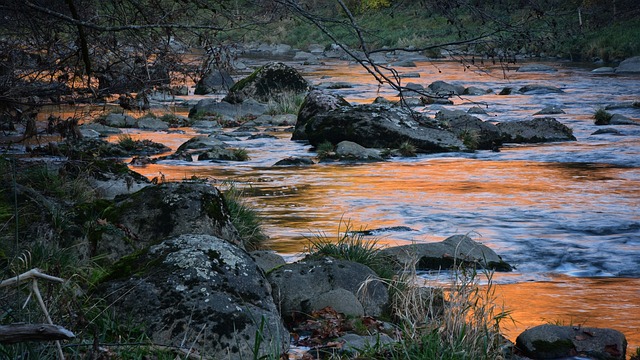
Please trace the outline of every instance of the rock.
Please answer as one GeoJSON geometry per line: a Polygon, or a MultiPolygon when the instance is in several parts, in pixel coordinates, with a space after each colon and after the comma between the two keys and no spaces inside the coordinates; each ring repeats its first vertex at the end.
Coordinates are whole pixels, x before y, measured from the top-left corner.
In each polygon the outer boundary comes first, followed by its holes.
{"type": "Polygon", "coordinates": [[[122,127],[127,128],[131,128],[136,126],[136,119],[131,116],[122,114],[110,113],[99,122],[107,126],[120,128],[122,127]]]}
{"type": "Polygon", "coordinates": [[[347,316],[358,317],[364,316],[364,308],[354,293],[346,289],[338,288],[339,289],[334,289],[318,295],[317,297],[310,299],[310,308],[315,310],[318,309],[323,309],[327,307],[333,308],[336,312],[341,313],[347,316]]]}
{"type": "Polygon", "coordinates": [[[415,67],[417,66],[414,61],[408,60],[400,60],[390,64],[391,67],[415,67]]]}
{"type": "Polygon", "coordinates": [[[625,108],[640,108],[640,101],[628,101],[624,102],[617,103],[611,104],[609,104],[605,106],[605,110],[609,110],[625,108]]]}
{"type": "Polygon", "coordinates": [[[354,334],[346,334],[337,338],[335,341],[343,343],[342,347],[342,351],[351,354],[357,354],[362,352],[367,349],[379,349],[395,342],[391,337],[384,333],[380,333],[375,335],[369,335],[365,336],[354,334]]]}
{"type": "Polygon", "coordinates": [[[272,62],[263,66],[247,77],[237,82],[230,90],[223,100],[230,103],[241,103],[250,98],[258,101],[267,102],[272,99],[283,96],[289,96],[306,92],[309,88],[309,84],[295,69],[280,62],[272,62]]]}
{"type": "Polygon", "coordinates": [[[382,161],[383,159],[380,155],[378,151],[373,149],[368,149],[356,143],[348,141],[342,141],[336,145],[335,152],[338,157],[342,160],[370,161],[382,161]]]}
{"type": "Polygon", "coordinates": [[[214,99],[202,99],[189,111],[189,117],[192,118],[200,113],[211,114],[216,114],[229,117],[233,119],[245,117],[251,115],[258,116],[266,113],[268,109],[267,105],[259,103],[253,100],[248,100],[238,104],[233,104],[223,101],[218,101],[214,99]]]}
{"type": "Polygon", "coordinates": [[[407,73],[403,73],[399,74],[399,77],[402,78],[419,78],[421,77],[420,73],[414,72],[409,72],[407,73]]]}
{"type": "Polygon", "coordinates": [[[224,92],[228,91],[235,83],[233,79],[229,73],[225,70],[219,69],[211,69],[208,73],[203,76],[197,83],[195,87],[194,94],[199,95],[207,95],[205,94],[224,92]]]}
{"type": "Polygon", "coordinates": [[[199,161],[245,161],[249,158],[246,153],[237,149],[233,149],[224,147],[218,147],[216,148],[212,148],[200,153],[196,154],[197,156],[196,160],[199,161]]]}
{"type": "Polygon", "coordinates": [[[224,239],[239,246],[243,246],[237,231],[233,225],[224,198],[218,189],[207,184],[183,182],[184,183],[165,183],[155,186],[148,186],[137,192],[126,196],[119,197],[103,211],[102,218],[104,225],[95,227],[87,236],[93,242],[89,256],[102,256],[106,259],[113,261],[158,242],[168,237],[183,234],[208,234],[224,239]]]}
{"type": "Polygon", "coordinates": [[[640,56],[635,56],[630,58],[626,59],[619,64],[615,71],[617,73],[628,73],[635,74],[640,73],[640,56]]]}
{"type": "Polygon", "coordinates": [[[478,106],[474,106],[470,108],[467,111],[468,114],[476,114],[487,115],[487,113],[485,109],[478,106]]]}
{"type": "Polygon", "coordinates": [[[273,166],[302,166],[313,165],[314,161],[310,158],[302,157],[287,157],[276,162],[273,166]]]}
{"type": "Polygon", "coordinates": [[[561,108],[555,105],[550,105],[552,106],[547,106],[541,110],[535,113],[534,115],[546,115],[561,114],[565,114],[565,111],[561,108]]]}
{"type": "Polygon", "coordinates": [[[593,359],[611,359],[625,359],[627,343],[625,336],[617,330],[602,328],[591,328],[576,326],[540,325],[527,330],[517,337],[516,346],[526,356],[536,359],[550,359],[580,357],[587,357],[593,359]]]}
{"type": "Polygon", "coordinates": [[[294,61],[303,61],[314,60],[318,60],[318,56],[311,53],[303,51],[299,51],[297,52],[296,52],[293,58],[294,61]]]}
{"type": "Polygon", "coordinates": [[[409,112],[406,108],[381,105],[360,105],[358,106],[344,106],[324,112],[318,113],[309,120],[304,127],[304,131],[309,142],[314,146],[326,141],[336,144],[342,141],[350,141],[371,148],[395,148],[404,142],[410,142],[418,152],[442,152],[466,150],[466,146],[453,134],[422,114],[409,112]]]}
{"type": "Polygon", "coordinates": [[[573,131],[568,127],[553,118],[543,117],[545,118],[537,118],[530,120],[503,122],[496,124],[501,133],[503,143],[535,143],[561,141],[575,141],[576,139],[573,135],[573,131]]]}
{"type": "Polygon", "coordinates": [[[277,307],[272,298],[270,285],[251,257],[241,249],[220,238],[203,234],[186,234],[170,238],[135,255],[116,263],[107,281],[100,285],[98,294],[104,297],[112,310],[123,322],[128,321],[142,325],[145,332],[153,342],[165,345],[191,349],[212,358],[227,359],[255,358],[285,351],[288,347],[289,335],[282,323],[277,307]],[[260,344],[258,354],[254,354],[254,344],[260,344]],[[257,341],[256,336],[263,337],[257,341]]]}
{"type": "Polygon", "coordinates": [[[96,139],[102,136],[98,131],[87,128],[84,128],[80,127],[79,131],[83,138],[96,139]]]}
{"type": "Polygon", "coordinates": [[[618,135],[622,135],[620,131],[616,129],[612,128],[605,128],[603,129],[599,129],[592,133],[591,135],[609,134],[618,135]]]}
{"type": "Polygon", "coordinates": [[[96,122],[80,125],[79,128],[81,132],[85,130],[90,130],[98,132],[101,136],[105,136],[114,134],[118,134],[122,133],[122,130],[116,127],[113,127],[101,124],[96,122]]]}
{"type": "Polygon", "coordinates": [[[463,91],[463,95],[468,95],[477,96],[489,94],[493,91],[476,87],[472,86],[467,88],[463,91]]]}
{"type": "Polygon", "coordinates": [[[319,44],[309,44],[309,45],[307,49],[311,54],[318,55],[322,55],[325,49],[325,48],[323,45],[319,44]]]}
{"type": "Polygon", "coordinates": [[[440,110],[436,115],[436,119],[447,126],[458,138],[462,140],[465,146],[469,149],[474,150],[478,149],[483,150],[493,150],[502,143],[502,136],[500,131],[497,126],[489,122],[485,122],[478,118],[461,111],[440,110]]]}
{"type": "Polygon", "coordinates": [[[435,81],[428,86],[429,90],[439,96],[446,95],[462,95],[465,91],[464,86],[455,85],[447,83],[443,81],[435,81]]]}
{"type": "Polygon", "coordinates": [[[613,114],[608,124],[611,125],[640,125],[640,122],[620,114],[613,114]]]}
{"type": "Polygon", "coordinates": [[[513,91],[513,88],[509,87],[504,87],[499,93],[498,95],[511,95],[513,91]]]}
{"type": "Polygon", "coordinates": [[[169,125],[161,120],[151,117],[145,117],[137,120],[137,127],[141,129],[151,130],[158,131],[168,130],[169,129],[169,125]]]}
{"type": "Polygon", "coordinates": [[[600,68],[593,69],[591,72],[595,74],[611,74],[615,73],[615,69],[611,67],[598,67],[600,68]]]}
{"type": "Polygon", "coordinates": [[[527,64],[522,66],[517,69],[517,72],[555,72],[558,70],[553,67],[548,65],[540,64],[527,64]]]}
{"type": "Polygon", "coordinates": [[[305,130],[305,126],[310,119],[317,114],[326,112],[337,108],[341,106],[350,106],[350,104],[341,96],[334,94],[330,94],[318,89],[312,89],[307,95],[298,113],[294,131],[292,135],[292,140],[306,140],[307,138],[305,130]]]}
{"type": "MultiPolygon", "coordinates": [[[[347,301],[358,301],[352,305],[340,304],[342,308],[362,306],[366,315],[379,316],[388,301],[388,291],[382,282],[373,279],[377,278],[375,273],[365,265],[349,261],[329,258],[322,259],[312,259],[284,265],[272,271],[267,277],[273,288],[274,299],[276,303],[280,305],[283,317],[290,318],[300,314],[310,314],[315,310],[320,310],[328,305],[335,308],[331,302],[331,298],[328,294],[338,294],[334,290],[341,289],[349,292],[354,295],[347,301]],[[361,285],[368,281],[366,292],[360,292],[361,285]],[[317,302],[321,296],[328,301],[317,302]]],[[[342,301],[348,298],[343,295],[342,301]]]]}
{"type": "Polygon", "coordinates": [[[554,86],[542,85],[525,85],[518,90],[520,93],[532,95],[530,94],[542,94],[559,93],[563,93],[564,91],[554,86]]]}
{"type": "Polygon", "coordinates": [[[275,268],[286,264],[285,259],[274,251],[266,250],[257,250],[249,253],[249,255],[253,258],[257,265],[264,273],[268,273],[275,268]]]}
{"type": "Polygon", "coordinates": [[[400,264],[406,264],[411,262],[417,260],[416,268],[422,270],[431,270],[448,269],[458,265],[469,264],[498,271],[511,271],[513,268],[491,249],[486,246],[474,241],[469,237],[465,235],[453,235],[442,241],[437,243],[423,243],[392,247],[381,250],[382,254],[393,259],[400,264]]]}

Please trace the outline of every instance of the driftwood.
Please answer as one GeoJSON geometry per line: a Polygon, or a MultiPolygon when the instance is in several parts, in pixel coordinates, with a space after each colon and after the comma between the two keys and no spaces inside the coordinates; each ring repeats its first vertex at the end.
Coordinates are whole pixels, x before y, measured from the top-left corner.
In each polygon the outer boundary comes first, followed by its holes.
{"type": "Polygon", "coordinates": [[[29,341],[42,341],[67,340],[75,338],[75,335],[70,331],[58,325],[42,324],[13,324],[11,325],[0,325],[0,343],[5,344],[10,344],[29,341]]]}

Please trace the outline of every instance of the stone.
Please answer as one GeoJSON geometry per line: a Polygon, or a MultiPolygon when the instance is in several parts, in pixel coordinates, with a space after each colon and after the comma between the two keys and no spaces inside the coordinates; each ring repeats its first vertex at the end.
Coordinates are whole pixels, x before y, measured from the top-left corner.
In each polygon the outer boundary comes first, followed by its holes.
{"type": "Polygon", "coordinates": [[[573,136],[573,132],[570,128],[553,118],[545,117],[529,120],[503,122],[496,124],[497,128],[500,130],[503,143],[536,143],[562,141],[574,141],[577,139],[573,136]]]}
{"type": "Polygon", "coordinates": [[[304,166],[313,165],[314,163],[313,159],[304,157],[287,157],[276,162],[273,166],[304,166]]]}
{"type": "Polygon", "coordinates": [[[591,135],[612,134],[615,135],[622,135],[622,134],[619,130],[612,128],[602,128],[604,129],[599,129],[592,133],[591,135]]]}
{"type": "Polygon", "coordinates": [[[144,117],[137,120],[137,127],[141,129],[159,131],[169,130],[169,125],[161,120],[156,118],[150,117],[144,117]]]}
{"type": "Polygon", "coordinates": [[[242,103],[234,104],[224,101],[218,101],[214,99],[202,99],[195,106],[190,109],[189,113],[189,117],[192,118],[199,113],[217,114],[223,116],[227,116],[232,119],[245,117],[251,115],[258,116],[267,112],[268,108],[266,104],[259,103],[254,100],[247,100],[242,103]]]}
{"type": "Polygon", "coordinates": [[[618,66],[615,71],[617,73],[626,73],[635,74],[640,73],[640,56],[633,56],[635,57],[628,58],[621,62],[618,66]]]}
{"type": "Polygon", "coordinates": [[[399,264],[406,264],[411,262],[417,260],[416,268],[420,270],[434,270],[447,269],[461,265],[468,264],[500,271],[511,271],[513,268],[491,249],[484,245],[474,241],[469,237],[465,235],[454,235],[449,237],[441,242],[433,243],[419,243],[408,245],[392,247],[381,250],[382,254],[389,257],[399,264]]]}
{"type": "Polygon", "coordinates": [[[456,85],[452,84],[442,81],[435,81],[428,86],[429,90],[437,95],[462,95],[465,91],[464,86],[456,85]]]}
{"type": "Polygon", "coordinates": [[[105,125],[95,122],[85,124],[81,125],[80,124],[79,128],[81,132],[87,130],[93,131],[97,132],[101,136],[106,136],[114,134],[121,134],[122,130],[118,128],[105,125]]]}
{"type": "Polygon", "coordinates": [[[204,95],[212,93],[226,92],[236,83],[231,76],[226,70],[213,68],[215,69],[212,69],[200,79],[195,86],[194,95],[204,95]]]}
{"type": "Polygon", "coordinates": [[[485,109],[478,106],[474,106],[470,108],[467,111],[468,114],[474,114],[487,115],[487,113],[485,109]]]}
{"type": "Polygon", "coordinates": [[[345,289],[340,288],[334,289],[318,295],[317,297],[310,299],[310,307],[313,309],[323,309],[327,307],[333,308],[336,312],[341,313],[347,316],[358,317],[364,316],[364,308],[354,293],[345,289]]]}
{"type": "Polygon", "coordinates": [[[312,145],[316,146],[326,141],[337,144],[343,141],[350,141],[369,148],[396,148],[404,142],[409,142],[415,147],[417,152],[443,152],[468,150],[462,141],[453,133],[434,121],[419,113],[411,112],[405,108],[383,105],[360,105],[356,106],[344,106],[324,112],[318,113],[309,120],[304,127],[306,137],[312,145]]]}
{"type": "Polygon", "coordinates": [[[517,72],[555,72],[558,70],[557,69],[551,66],[543,64],[527,64],[522,66],[517,69],[517,72]]]}
{"type": "Polygon", "coordinates": [[[561,114],[565,114],[565,111],[561,108],[555,105],[551,105],[545,107],[539,111],[533,114],[536,115],[546,115],[561,114]]]}
{"type": "Polygon", "coordinates": [[[281,306],[282,317],[291,318],[301,314],[310,314],[315,310],[320,310],[327,306],[334,306],[329,302],[315,303],[314,301],[322,295],[333,290],[342,289],[354,294],[353,299],[357,300],[364,310],[364,314],[371,316],[380,316],[389,299],[388,291],[382,281],[376,280],[377,276],[371,269],[364,265],[349,261],[330,258],[304,260],[294,263],[284,265],[270,272],[267,277],[273,288],[274,301],[281,306]],[[366,291],[363,292],[359,289],[366,283],[366,291]],[[313,306],[324,306],[317,308],[313,306]]]}
{"type": "Polygon", "coordinates": [[[615,68],[609,67],[598,67],[600,68],[593,69],[591,72],[594,74],[611,74],[615,73],[615,68]]]}
{"type": "Polygon", "coordinates": [[[118,197],[114,201],[102,215],[103,226],[98,226],[86,236],[93,241],[90,257],[101,256],[111,261],[118,260],[124,256],[157,243],[168,237],[187,233],[212,235],[224,239],[242,248],[242,240],[232,223],[228,208],[222,194],[217,188],[205,183],[179,182],[181,183],[165,183],[154,186],[148,186],[132,194],[118,197]]]}
{"type": "Polygon", "coordinates": [[[468,95],[477,96],[484,95],[492,93],[492,91],[487,89],[478,88],[478,87],[471,86],[471,87],[466,88],[463,93],[463,95],[468,95]]]}
{"type": "Polygon", "coordinates": [[[391,337],[383,333],[379,333],[375,335],[368,335],[346,334],[337,338],[335,341],[343,343],[342,347],[342,351],[351,354],[357,354],[369,348],[377,349],[395,342],[391,337]]]}
{"type": "Polygon", "coordinates": [[[617,330],[602,328],[592,328],[576,326],[539,325],[523,332],[516,338],[516,347],[522,351],[525,356],[536,359],[551,359],[576,357],[587,357],[591,359],[620,360],[625,360],[627,342],[625,336],[617,330]]]}
{"type": "Polygon", "coordinates": [[[305,130],[305,126],[310,119],[317,114],[326,112],[330,110],[336,109],[342,106],[351,106],[343,97],[325,92],[319,89],[312,89],[306,96],[299,110],[293,134],[292,135],[292,140],[306,140],[307,136],[305,130]]]}
{"type": "Polygon", "coordinates": [[[105,118],[100,121],[103,125],[120,128],[131,128],[136,126],[136,119],[131,116],[122,114],[110,113],[105,118]]]}
{"type": "Polygon", "coordinates": [[[502,141],[501,133],[497,126],[489,122],[485,122],[478,118],[468,114],[460,110],[454,111],[442,109],[436,115],[436,119],[447,126],[449,130],[453,132],[458,138],[462,140],[464,144],[468,149],[475,150],[492,150],[501,145],[502,141]]]}
{"type": "Polygon", "coordinates": [[[379,161],[383,160],[378,151],[373,149],[368,149],[356,143],[348,141],[342,141],[336,145],[335,152],[338,157],[343,160],[370,161],[379,161]]]}
{"type": "Polygon", "coordinates": [[[637,121],[621,114],[613,114],[609,122],[609,125],[640,125],[640,121],[637,121]]]}
{"type": "Polygon", "coordinates": [[[250,252],[249,255],[253,258],[257,265],[264,273],[268,273],[275,268],[286,264],[285,259],[274,251],[266,250],[256,250],[250,252]]]}
{"type": "Polygon", "coordinates": [[[254,358],[286,351],[289,345],[289,334],[283,324],[277,307],[271,295],[271,287],[254,261],[246,252],[225,240],[211,235],[201,234],[183,234],[165,240],[115,264],[112,271],[100,285],[96,294],[105,298],[114,314],[123,323],[131,321],[140,325],[151,341],[168,346],[191,349],[196,353],[217,359],[235,359],[254,358]],[[259,344],[258,353],[254,353],[254,344],[259,344]]]}
{"type": "Polygon", "coordinates": [[[535,94],[544,94],[561,93],[565,92],[559,88],[554,86],[544,85],[535,85],[529,84],[531,85],[526,85],[517,90],[521,93],[530,95],[535,94]]]}
{"type": "Polygon", "coordinates": [[[222,100],[234,104],[243,102],[248,99],[264,102],[283,96],[290,96],[307,92],[309,89],[309,84],[300,74],[296,69],[280,62],[272,62],[263,66],[247,77],[237,82],[234,86],[230,88],[228,93],[222,100]]]}

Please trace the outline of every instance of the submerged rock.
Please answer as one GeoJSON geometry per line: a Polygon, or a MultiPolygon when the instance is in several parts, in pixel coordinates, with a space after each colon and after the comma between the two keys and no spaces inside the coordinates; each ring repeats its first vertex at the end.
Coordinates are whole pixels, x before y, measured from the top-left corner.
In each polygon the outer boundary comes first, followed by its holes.
{"type": "Polygon", "coordinates": [[[454,235],[440,242],[436,243],[423,243],[392,247],[381,250],[382,254],[390,257],[395,260],[400,264],[406,264],[417,260],[416,268],[420,270],[431,270],[448,269],[458,265],[470,264],[484,268],[494,269],[498,271],[512,271],[512,266],[502,260],[503,259],[492,250],[486,246],[474,241],[469,237],[465,235],[454,235]]]}
{"type": "Polygon", "coordinates": [[[576,139],[573,135],[572,129],[553,118],[544,117],[528,120],[505,122],[498,123],[496,127],[500,130],[503,143],[536,143],[562,141],[575,141],[576,139]]]}
{"type": "Polygon", "coordinates": [[[625,336],[617,330],[602,328],[591,328],[576,326],[540,325],[527,330],[517,337],[516,346],[524,355],[534,359],[553,359],[578,357],[587,357],[592,359],[621,360],[625,359],[627,343],[625,336]]]}
{"type": "Polygon", "coordinates": [[[191,349],[197,353],[216,359],[232,359],[255,358],[264,355],[285,352],[289,343],[289,335],[283,324],[277,307],[271,295],[271,287],[254,261],[246,252],[225,240],[209,235],[186,234],[171,238],[140,253],[116,263],[108,281],[104,282],[99,288],[98,294],[104,296],[119,319],[142,325],[143,329],[153,342],[165,345],[191,349]]]}

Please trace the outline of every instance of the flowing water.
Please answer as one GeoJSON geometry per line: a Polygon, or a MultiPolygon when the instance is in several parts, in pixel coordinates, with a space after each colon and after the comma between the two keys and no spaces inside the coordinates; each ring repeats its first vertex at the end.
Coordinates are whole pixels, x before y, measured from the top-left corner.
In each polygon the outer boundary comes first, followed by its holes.
{"type": "MultiPolygon", "coordinates": [[[[500,152],[481,151],[473,153],[423,154],[413,158],[395,158],[386,162],[359,164],[320,163],[309,167],[271,167],[276,161],[288,156],[312,156],[309,145],[291,141],[289,132],[274,132],[278,139],[239,140],[231,145],[246,148],[252,160],[241,163],[180,162],[168,161],[133,169],[151,178],[163,174],[166,178],[180,180],[194,175],[220,182],[230,180],[238,182],[250,196],[249,200],[263,215],[272,248],[292,260],[298,257],[308,244],[308,237],[321,233],[336,235],[341,220],[348,220],[353,228],[374,228],[404,226],[412,230],[382,233],[377,237],[381,246],[439,241],[453,234],[465,233],[495,250],[505,261],[516,266],[516,271],[496,276],[499,297],[511,311],[516,324],[506,324],[505,332],[512,339],[528,327],[549,322],[615,328],[626,334],[631,352],[640,344],[640,126],[615,126],[623,135],[590,135],[597,130],[592,118],[594,110],[609,104],[640,100],[640,76],[595,76],[589,67],[565,63],[552,64],[560,71],[549,73],[518,73],[497,67],[478,73],[455,62],[423,63],[414,68],[398,69],[421,74],[419,78],[405,79],[425,86],[436,80],[493,90],[494,94],[454,98],[455,106],[434,105],[419,109],[432,116],[441,108],[466,110],[472,106],[482,106],[488,114],[478,116],[485,120],[506,121],[531,118],[535,112],[550,104],[561,107],[567,113],[552,116],[572,128],[578,142],[507,146],[500,152]],[[557,86],[565,92],[560,94],[494,95],[505,87],[519,88],[529,84],[557,86]]],[[[350,82],[354,87],[335,91],[354,103],[369,102],[379,95],[392,99],[398,94],[391,90],[379,87],[361,67],[343,62],[333,62],[322,66],[301,68],[306,78],[316,84],[327,82],[350,82]]],[[[174,149],[193,135],[193,130],[187,129],[187,134],[141,133],[133,135],[162,142],[174,149]]],[[[640,119],[640,108],[620,108],[610,111],[640,119]]]]}

